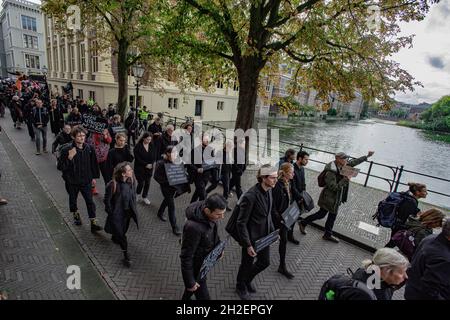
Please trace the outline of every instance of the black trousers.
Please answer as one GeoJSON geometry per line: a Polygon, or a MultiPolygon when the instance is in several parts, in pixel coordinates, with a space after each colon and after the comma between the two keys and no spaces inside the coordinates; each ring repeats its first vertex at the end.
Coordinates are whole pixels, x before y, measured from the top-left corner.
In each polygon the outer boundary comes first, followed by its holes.
{"type": "Polygon", "coordinates": [[[31,139],[34,140],[35,138],[35,134],[33,126],[31,120],[27,119],[29,120],[26,120],[27,130],[28,128],[28,133],[31,139]]]}
{"type": "Polygon", "coordinates": [[[233,187],[235,187],[238,200],[240,198],[243,192],[242,193],[241,180],[241,175],[233,173],[232,172],[231,180],[229,188],[229,190],[233,189],[233,187]]]}
{"type": "Polygon", "coordinates": [[[198,200],[203,201],[201,200],[205,200],[207,195],[206,190],[206,185],[208,181],[209,176],[203,175],[202,173],[202,175],[198,177],[194,180],[195,190],[190,203],[192,203],[198,200]]]}
{"type": "Polygon", "coordinates": [[[258,274],[267,268],[270,264],[270,246],[269,246],[259,252],[255,258],[248,255],[247,248],[242,247],[242,253],[241,264],[238,272],[237,279],[237,288],[241,290],[245,290],[246,284],[251,282],[258,274]]]}
{"type": "Polygon", "coordinates": [[[161,191],[164,197],[164,199],[160,206],[158,210],[158,214],[162,215],[167,207],[168,207],[168,214],[170,223],[173,229],[176,225],[175,205],[174,200],[174,192],[161,188],[161,191]]]}
{"type": "Polygon", "coordinates": [[[207,286],[206,277],[201,280],[197,282],[200,286],[196,291],[192,292],[189,291],[185,289],[182,298],[182,300],[191,300],[192,295],[195,295],[196,300],[211,300],[207,286]]]}
{"type": "Polygon", "coordinates": [[[109,173],[108,168],[107,161],[103,161],[103,162],[98,163],[101,174],[105,183],[105,185],[110,181],[108,177],[109,177],[109,173]]]}
{"type": "Polygon", "coordinates": [[[314,221],[322,219],[328,214],[328,215],[325,226],[325,236],[332,236],[332,231],[337,215],[337,214],[332,213],[322,208],[320,208],[320,210],[313,214],[307,217],[302,221],[300,223],[304,226],[305,226],[314,221]]]}
{"type": "Polygon", "coordinates": [[[118,242],[120,246],[123,251],[127,251],[128,245],[126,234],[129,228],[131,218],[131,214],[127,212],[126,211],[125,225],[125,229],[122,235],[117,234],[113,234],[112,237],[114,240],[118,242]]]}
{"type": "Polygon", "coordinates": [[[128,131],[127,138],[127,142],[128,146],[131,146],[130,141],[131,138],[133,142],[133,146],[137,145],[136,144],[136,133],[134,132],[128,131]]]}
{"type": "Polygon", "coordinates": [[[223,197],[226,199],[228,199],[230,190],[230,172],[226,171],[224,172],[222,172],[222,178],[221,176],[223,188],[223,197]]]}
{"type": "Polygon", "coordinates": [[[206,194],[208,194],[214,190],[215,189],[216,189],[219,183],[220,179],[219,174],[219,170],[217,169],[212,169],[211,172],[211,178],[210,180],[211,184],[206,190],[206,194]]]}
{"type": "Polygon", "coordinates": [[[94,219],[96,216],[96,207],[93,201],[92,196],[92,186],[90,183],[85,185],[79,185],[71,184],[65,181],[65,188],[69,195],[69,206],[71,212],[78,212],[77,202],[78,194],[80,191],[86,203],[89,218],[94,219]]]}
{"type": "Polygon", "coordinates": [[[280,229],[280,237],[279,248],[280,262],[280,266],[285,266],[286,264],[286,255],[287,245],[288,239],[293,237],[293,228],[295,224],[289,229],[287,229],[283,224],[280,229]]]}
{"type": "Polygon", "coordinates": [[[140,195],[142,191],[142,196],[143,198],[147,198],[150,186],[151,176],[148,177],[136,176],[138,183],[136,193],[137,191],[137,195],[140,195]]]}

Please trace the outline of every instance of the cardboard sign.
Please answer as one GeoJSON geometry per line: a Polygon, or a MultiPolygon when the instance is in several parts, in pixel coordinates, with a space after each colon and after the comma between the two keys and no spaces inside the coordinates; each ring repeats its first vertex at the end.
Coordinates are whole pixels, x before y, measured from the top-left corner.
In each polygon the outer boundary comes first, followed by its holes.
{"type": "Polygon", "coordinates": [[[107,127],[108,123],[106,119],[89,114],[84,114],[82,117],[82,123],[83,127],[89,131],[98,133],[102,133],[107,127]]]}
{"type": "Polygon", "coordinates": [[[268,235],[260,239],[255,242],[255,246],[254,248],[256,253],[257,253],[265,248],[269,246],[275,242],[279,239],[279,228],[268,235]]]}
{"type": "Polygon", "coordinates": [[[207,255],[202,264],[199,274],[199,280],[203,279],[215,265],[218,262],[219,258],[223,252],[225,247],[227,244],[229,240],[230,236],[228,236],[226,240],[222,241],[207,255]]]}
{"type": "Polygon", "coordinates": [[[284,220],[284,225],[288,228],[290,228],[297,220],[300,214],[300,210],[297,204],[298,203],[294,201],[283,213],[282,216],[283,222],[284,220]]]}
{"type": "Polygon", "coordinates": [[[346,176],[350,178],[354,178],[355,177],[359,174],[360,170],[360,169],[348,166],[344,166],[339,172],[341,175],[346,176]]]}
{"type": "Polygon", "coordinates": [[[182,184],[188,183],[188,178],[183,164],[175,164],[165,163],[165,168],[168,181],[170,186],[174,186],[182,184]]]}
{"type": "Polygon", "coordinates": [[[114,134],[121,133],[119,132],[124,132],[124,134],[127,130],[122,126],[112,126],[111,128],[114,134]]]}

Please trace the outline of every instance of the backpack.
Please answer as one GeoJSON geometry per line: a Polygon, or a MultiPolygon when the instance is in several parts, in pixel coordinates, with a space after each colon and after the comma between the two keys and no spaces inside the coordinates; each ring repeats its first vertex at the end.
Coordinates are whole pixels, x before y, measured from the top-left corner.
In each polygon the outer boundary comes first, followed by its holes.
{"type": "Polygon", "coordinates": [[[326,186],[325,178],[326,174],[326,170],[323,170],[319,175],[317,178],[318,184],[318,186],[322,188],[326,186]]]}
{"type": "Polygon", "coordinates": [[[341,274],[337,274],[328,279],[323,285],[319,294],[318,300],[326,301],[335,300],[377,300],[377,299],[373,291],[368,288],[364,283],[358,280],[353,279],[350,275],[341,274]]]}
{"type": "Polygon", "coordinates": [[[393,235],[392,236],[392,240],[402,253],[407,257],[410,262],[416,249],[415,240],[415,235],[412,231],[408,230],[399,230],[393,235]]]}
{"type": "Polygon", "coordinates": [[[239,199],[234,208],[225,228],[225,229],[236,242],[240,243],[241,241],[239,235],[239,233],[237,227],[237,222],[240,210],[240,204],[245,194],[243,194],[239,199]]]}
{"type": "Polygon", "coordinates": [[[57,170],[62,171],[63,166],[63,162],[61,158],[61,155],[63,151],[64,150],[72,145],[72,142],[68,142],[68,143],[61,145],[57,148],[56,154],[57,162],[57,170]]]}
{"type": "Polygon", "coordinates": [[[379,202],[378,207],[376,213],[372,217],[373,220],[378,219],[378,226],[382,226],[384,227],[391,228],[395,226],[397,222],[398,209],[401,204],[405,199],[402,193],[396,192],[391,192],[386,199],[379,202]]]}

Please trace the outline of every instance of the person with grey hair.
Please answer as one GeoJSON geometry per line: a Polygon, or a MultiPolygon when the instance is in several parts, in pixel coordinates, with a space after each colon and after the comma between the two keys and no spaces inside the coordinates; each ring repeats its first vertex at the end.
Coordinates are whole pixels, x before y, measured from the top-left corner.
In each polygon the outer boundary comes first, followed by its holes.
{"type": "Polygon", "coordinates": [[[450,218],[447,218],[443,224],[441,234],[434,234],[427,237],[421,242],[414,255],[411,266],[408,270],[409,281],[406,285],[404,296],[406,300],[450,300],[450,218]]]}
{"type": "Polygon", "coordinates": [[[325,233],[322,239],[337,243],[340,241],[332,235],[332,231],[338,212],[339,206],[347,201],[348,196],[350,176],[343,175],[342,172],[343,167],[354,167],[365,161],[375,153],[373,151],[369,151],[367,155],[359,158],[348,161],[349,156],[343,152],[340,152],[335,155],[335,160],[327,164],[318,178],[319,186],[322,186],[321,181],[323,182],[323,188],[319,197],[318,204],[320,210],[302,220],[299,225],[300,231],[302,234],[306,234],[305,227],[312,222],[323,218],[328,215],[325,226],[325,233]]]}

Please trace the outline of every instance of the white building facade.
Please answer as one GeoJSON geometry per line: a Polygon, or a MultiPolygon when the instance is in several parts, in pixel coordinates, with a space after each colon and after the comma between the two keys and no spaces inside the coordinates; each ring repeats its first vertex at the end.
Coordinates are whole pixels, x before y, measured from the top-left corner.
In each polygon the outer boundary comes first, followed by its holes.
{"type": "Polygon", "coordinates": [[[45,41],[43,17],[38,4],[22,0],[3,0],[2,9],[0,14],[1,32],[0,36],[3,42],[0,46],[3,50],[0,54],[1,72],[2,76],[8,76],[8,72],[18,72],[26,74],[38,74],[42,73],[42,68],[47,65],[45,50],[45,41]]]}

